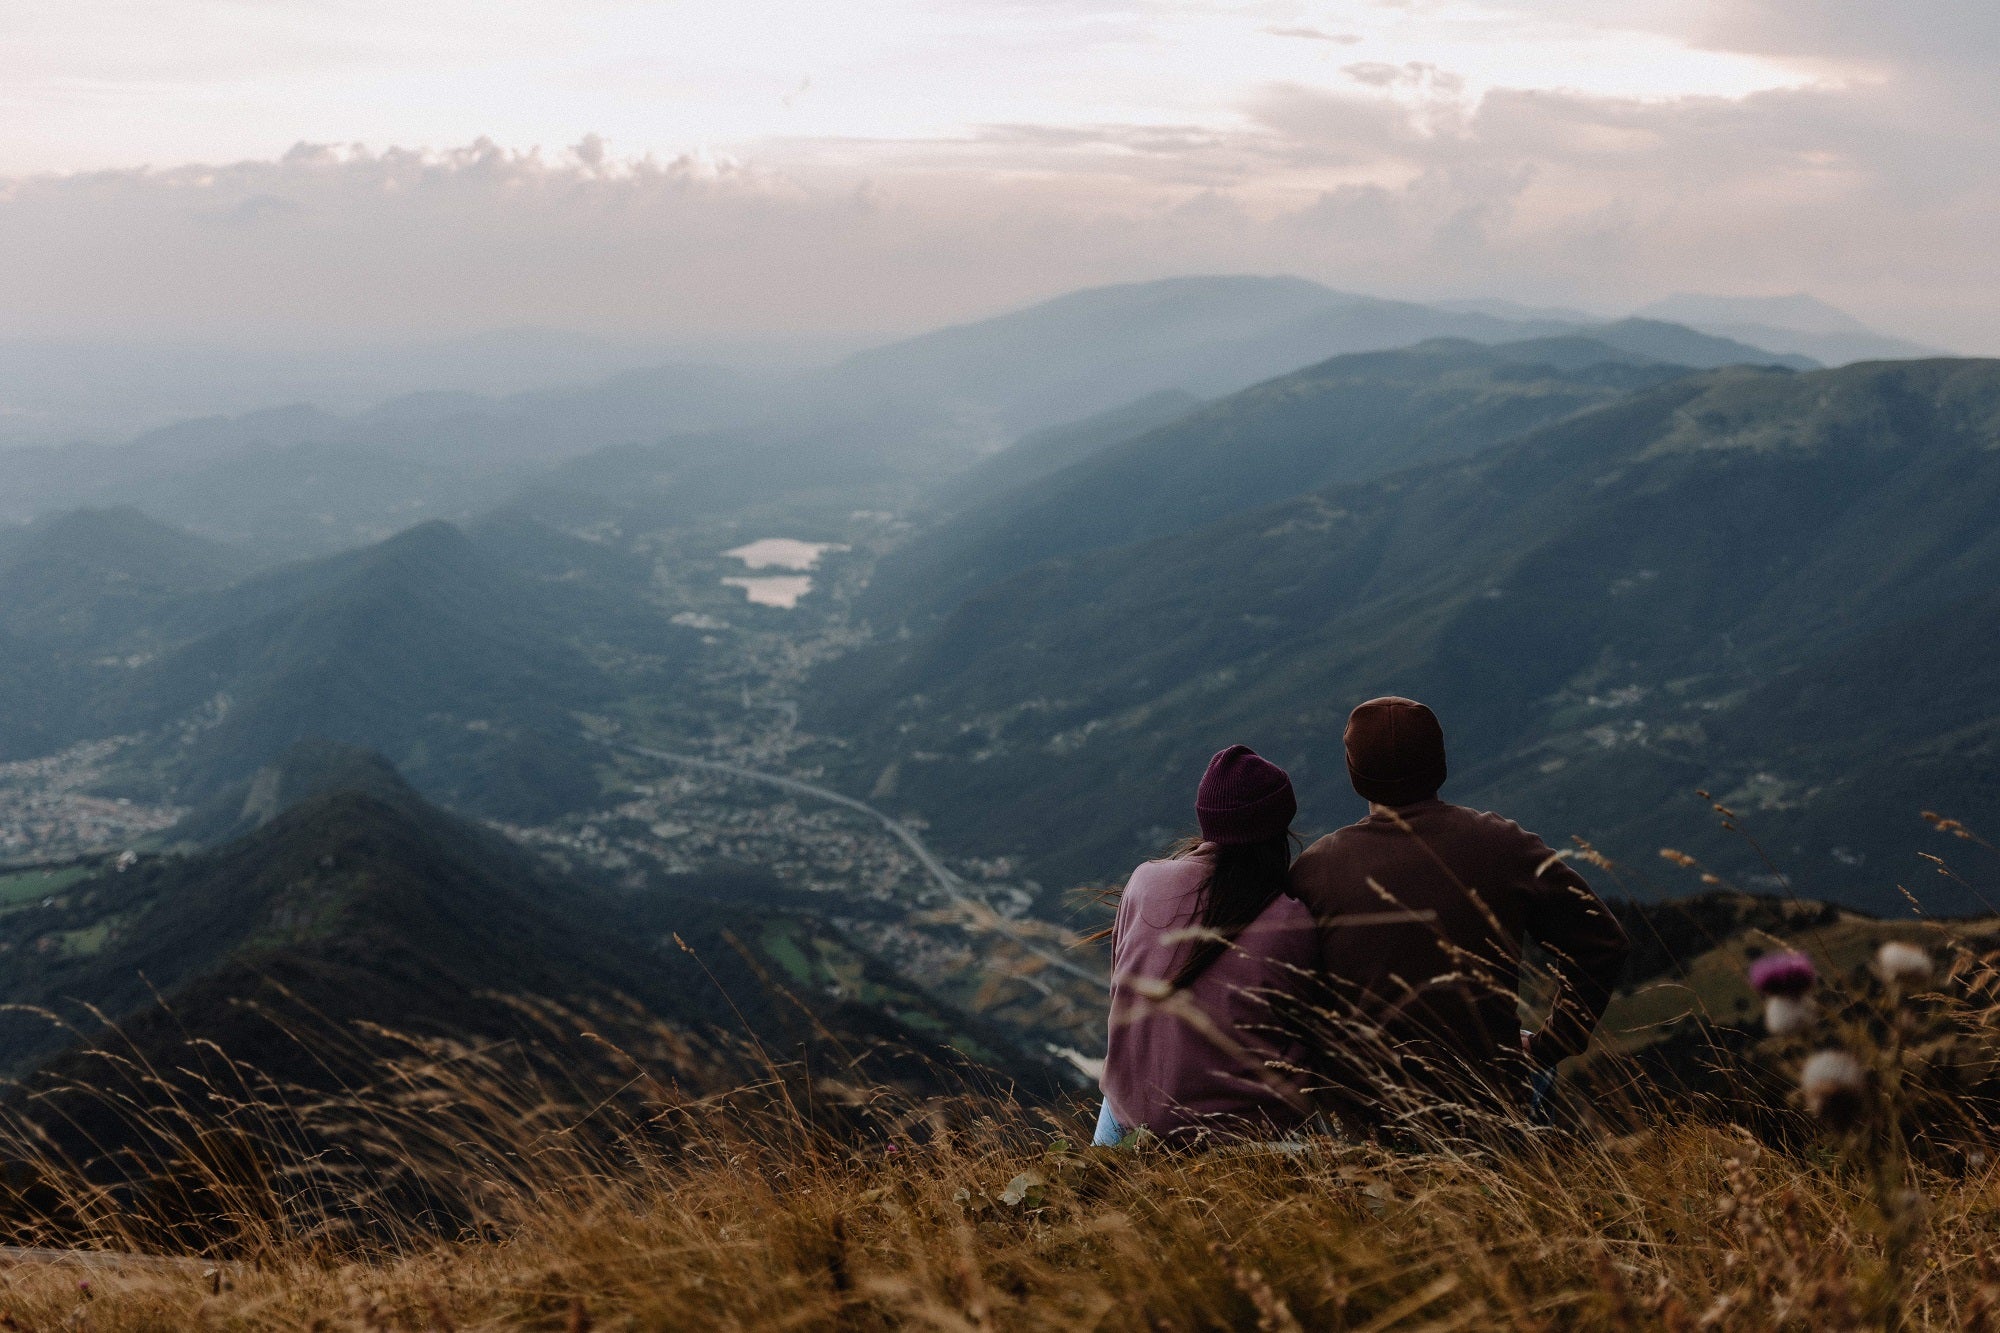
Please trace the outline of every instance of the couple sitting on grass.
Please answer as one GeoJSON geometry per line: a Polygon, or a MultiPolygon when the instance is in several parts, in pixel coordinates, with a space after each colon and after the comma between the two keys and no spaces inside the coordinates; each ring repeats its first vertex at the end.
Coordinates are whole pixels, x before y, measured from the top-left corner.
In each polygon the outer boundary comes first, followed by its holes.
{"type": "Polygon", "coordinates": [[[1168,1142],[1282,1140],[1323,1114],[1348,1133],[1410,1143],[1513,1125],[1545,1095],[1555,1064],[1586,1049],[1629,948],[1623,930],[1582,878],[1539,838],[1504,818],[1439,800],[1447,769],[1442,727],[1424,704],[1393,696],[1364,703],[1351,714],[1344,737],[1348,770],[1369,816],[1318,841],[1292,860],[1295,797],[1287,773],[1239,744],[1214,756],[1197,792],[1200,841],[1136,869],[1122,893],[1113,929],[1110,1025],[1097,1143],[1113,1145],[1140,1128],[1168,1142]],[[1519,987],[1523,951],[1531,941],[1543,951],[1552,983],[1537,1030],[1521,1025],[1519,987]]]}

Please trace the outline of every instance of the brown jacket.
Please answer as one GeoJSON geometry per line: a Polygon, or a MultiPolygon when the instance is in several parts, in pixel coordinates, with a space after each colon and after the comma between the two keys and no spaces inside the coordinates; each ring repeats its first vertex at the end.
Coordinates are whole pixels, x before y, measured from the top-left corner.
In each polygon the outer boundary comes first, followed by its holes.
{"type": "Polygon", "coordinates": [[[1456,1103],[1510,1106],[1518,1100],[1532,1066],[1549,1066],[1586,1048],[1630,949],[1624,931],[1583,879],[1534,835],[1500,817],[1433,799],[1369,817],[1318,840],[1294,863],[1291,892],[1316,916],[1325,994],[1318,1042],[1329,1058],[1324,1070],[1337,1112],[1374,1124],[1396,1114],[1401,1092],[1412,1092],[1456,1103]],[[1543,945],[1558,980],[1554,1010],[1521,1058],[1517,979],[1525,940],[1543,945]]]}

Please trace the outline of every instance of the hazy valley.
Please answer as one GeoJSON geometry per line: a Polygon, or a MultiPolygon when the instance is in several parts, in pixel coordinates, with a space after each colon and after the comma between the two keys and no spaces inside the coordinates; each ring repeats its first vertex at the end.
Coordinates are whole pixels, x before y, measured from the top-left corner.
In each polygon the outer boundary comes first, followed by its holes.
{"type": "MultiPolygon", "coordinates": [[[[417,398],[346,418],[303,408],[164,428],[126,445],[0,453],[23,524],[0,532],[0,833],[22,897],[130,848],[150,857],[249,835],[296,802],[279,775],[300,744],[357,747],[435,801],[637,901],[718,875],[834,929],[951,1004],[991,1015],[1038,1051],[1095,1049],[1099,959],[1070,943],[1095,917],[1077,886],[1111,883],[1185,826],[1183,782],[1215,747],[1247,739],[1300,778],[1308,831],[1350,818],[1337,734],[1352,701],[1393,688],[1432,700],[1453,730],[1456,796],[1504,808],[1556,839],[1578,834],[1634,869],[1619,891],[1657,898],[1697,887],[1658,873],[1657,847],[1687,847],[1733,884],[1895,912],[1938,838],[1918,815],[1934,805],[1976,827],[1995,824],[1984,637],[1993,580],[2000,367],[1981,361],[1880,362],[1826,370],[1683,327],[1638,321],[1581,326],[1348,298],[1301,282],[1199,279],[1093,292],[871,352],[762,393],[725,373],[679,368],[513,399],[417,398]],[[1697,788],[1736,808],[1772,859],[1718,829],[1697,788]]],[[[23,908],[20,949],[92,959],[136,919],[122,907],[57,929],[23,908]]],[[[1978,911],[1964,887],[1923,882],[1933,911],[1978,911]]]]}

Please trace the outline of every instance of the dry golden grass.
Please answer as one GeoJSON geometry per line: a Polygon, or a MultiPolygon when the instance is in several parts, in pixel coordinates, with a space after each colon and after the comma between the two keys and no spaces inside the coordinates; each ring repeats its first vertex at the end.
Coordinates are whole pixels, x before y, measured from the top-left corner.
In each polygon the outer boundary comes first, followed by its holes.
{"type": "MultiPolygon", "coordinates": [[[[921,1098],[773,1069],[762,1084],[721,1096],[687,1097],[620,1054],[614,1099],[561,1103],[532,1065],[494,1057],[402,1063],[366,1097],[262,1102],[250,1121],[235,1104],[233,1130],[260,1142],[265,1169],[247,1173],[222,1153],[177,1207],[214,1209],[231,1256],[168,1268],[24,1260],[0,1270],[0,1328],[183,1329],[1267,1329],[1819,1329],[1884,1327],[1885,1264],[1867,1174],[1827,1146],[1779,1152],[1738,1129],[1656,1109],[1632,1132],[1534,1132],[1498,1153],[1462,1144],[1416,1154],[1322,1138],[1303,1153],[1085,1148],[1088,1106],[1030,1107],[993,1093],[921,1098]],[[399,1154],[431,1192],[433,1226],[394,1212],[394,1189],[370,1184],[399,1154]],[[353,1226],[329,1233],[318,1218],[328,1180],[350,1181],[353,1226]],[[339,1111],[352,1116],[361,1147],[342,1149],[339,1111]]],[[[1983,1328],[2000,1293],[2000,1267],[1989,1253],[2000,1211],[2000,1169],[1960,1155],[1951,1171],[1913,1176],[1925,1200],[1903,1327],[1983,1328]]],[[[120,1192],[84,1188],[66,1201],[93,1249],[137,1248],[151,1234],[120,1192]]]]}
{"type": "MultiPolygon", "coordinates": [[[[6,1271],[0,1301],[15,1327],[298,1329],[705,1328],[1159,1329],[1861,1328],[1859,1297],[1880,1274],[1864,1192],[1824,1165],[1777,1156],[1724,1129],[1667,1126],[1611,1142],[1560,1141],[1500,1158],[1400,1155],[1328,1144],[1309,1157],[1052,1150],[1048,1123],[1016,1112],[913,1146],[843,1155],[828,1141],[801,1156],[795,1143],[716,1139],[669,1168],[636,1162],[594,1200],[569,1185],[540,1206],[532,1191],[517,1196],[498,1237],[417,1245],[366,1260],[276,1252],[208,1274],[90,1271],[30,1263],[6,1271]]],[[[1991,1259],[1997,1181],[1991,1171],[1962,1180],[1926,1180],[1930,1211],[1908,1323],[1918,1328],[1980,1328],[2000,1289],[1991,1259]]]]}
{"type": "Polygon", "coordinates": [[[1814,1026],[1753,1050],[1694,1012],[1697,1044],[1740,1063],[1708,1070],[1710,1091],[1673,1093],[1640,1057],[1609,1053],[1582,1070],[1583,1106],[1568,1129],[1512,1127],[1499,1147],[1433,1137],[1422,1152],[1320,1137],[1299,1152],[1087,1148],[1095,1103],[1033,1104],[987,1087],[924,1095],[868,1083],[859,1058],[805,1069],[641,1024],[606,1042],[607,1026],[541,1003],[524,1004],[550,1042],[475,1049],[388,1036],[343,1094],[275,1087],[198,1042],[168,1057],[106,1051],[94,1083],[46,1093],[29,1107],[114,1127],[143,1150],[114,1164],[39,1136],[26,1113],[0,1125],[0,1222],[17,1243],[81,1247],[96,1260],[0,1259],[0,1329],[489,1330],[502,1329],[1391,1330],[2000,1329],[2000,1147],[1988,1109],[2000,1103],[2000,973],[1986,935],[1934,927],[1916,973],[1823,953],[1814,1026]],[[1865,1072],[1845,1116],[1812,1122],[1789,1091],[1808,1054],[1851,1051],[1865,1072]],[[105,1257],[134,1250],[181,1259],[166,1268],[105,1257]]]}

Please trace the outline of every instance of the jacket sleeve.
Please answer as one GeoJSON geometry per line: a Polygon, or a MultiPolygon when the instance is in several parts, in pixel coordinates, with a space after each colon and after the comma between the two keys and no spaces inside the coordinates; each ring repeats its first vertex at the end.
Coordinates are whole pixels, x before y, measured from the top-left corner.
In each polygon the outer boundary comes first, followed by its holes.
{"type": "Polygon", "coordinates": [[[1544,1068],[1584,1051],[1607,1006],[1630,949],[1628,938],[1613,914],[1579,874],[1551,851],[1541,839],[1524,832],[1522,876],[1527,886],[1527,933],[1548,952],[1556,983],[1554,1004],[1548,1020],[1529,1042],[1529,1057],[1544,1068]]]}

